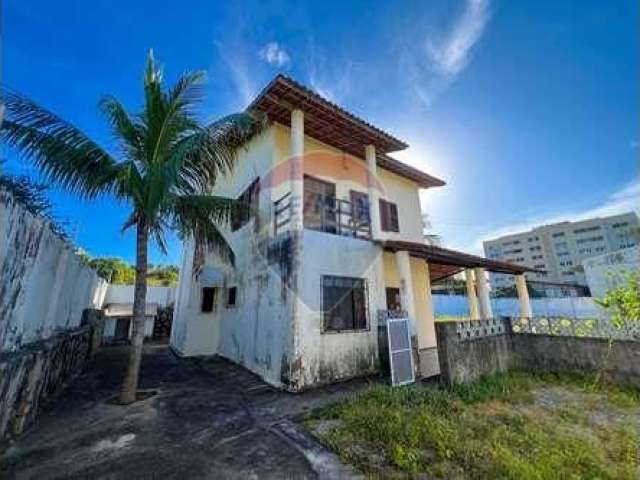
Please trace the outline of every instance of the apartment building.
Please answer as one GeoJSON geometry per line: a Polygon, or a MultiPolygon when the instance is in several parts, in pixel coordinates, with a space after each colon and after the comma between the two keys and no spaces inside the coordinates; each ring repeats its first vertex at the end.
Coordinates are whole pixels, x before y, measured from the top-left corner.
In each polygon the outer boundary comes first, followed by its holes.
{"type": "MultiPolygon", "coordinates": [[[[526,277],[530,280],[587,285],[582,262],[586,259],[623,249],[634,247],[640,243],[638,237],[639,220],[637,214],[632,212],[603,218],[595,218],[577,222],[564,222],[541,226],[528,231],[505,236],[483,242],[484,251],[487,258],[510,262],[540,270],[545,272],[527,272],[526,277]]],[[[513,286],[513,279],[509,275],[492,274],[492,285],[497,288],[513,286]]]]}

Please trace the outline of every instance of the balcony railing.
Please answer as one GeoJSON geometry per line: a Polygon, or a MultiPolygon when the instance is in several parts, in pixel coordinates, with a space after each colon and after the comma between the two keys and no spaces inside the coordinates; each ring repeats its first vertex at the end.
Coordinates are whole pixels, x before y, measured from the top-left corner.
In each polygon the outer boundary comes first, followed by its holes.
{"type": "MultiPolygon", "coordinates": [[[[371,225],[368,205],[358,204],[334,197],[329,197],[307,193],[304,202],[304,228],[319,231],[368,240],[371,239],[371,225]]],[[[296,207],[289,192],[274,202],[274,236],[290,227],[293,212],[296,207]]]]}

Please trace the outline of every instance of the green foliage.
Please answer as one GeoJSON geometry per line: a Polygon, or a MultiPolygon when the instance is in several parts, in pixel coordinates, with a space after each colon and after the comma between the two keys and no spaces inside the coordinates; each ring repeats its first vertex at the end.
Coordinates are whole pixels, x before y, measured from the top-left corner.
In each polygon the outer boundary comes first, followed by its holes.
{"type": "Polygon", "coordinates": [[[182,235],[189,235],[232,261],[233,253],[218,227],[228,221],[234,201],[209,195],[219,176],[233,168],[238,150],[266,126],[265,118],[247,112],[231,115],[206,125],[199,123],[195,108],[202,101],[204,73],[184,73],[172,87],[165,87],[161,70],[150,52],[146,65],[143,83],[144,102],[140,111],[128,112],[123,104],[109,95],[99,102],[99,107],[112,131],[120,157],[116,157],[76,127],[15,91],[5,87],[2,92],[6,113],[0,132],[0,142],[16,150],[25,159],[36,165],[49,181],[55,182],[68,191],[86,199],[108,194],[131,205],[130,215],[122,229],[138,226],[164,250],[166,229],[173,229],[182,235]]]}
{"type": "MultiPolygon", "coordinates": [[[[135,267],[120,258],[114,257],[100,257],[87,260],[88,265],[95,269],[99,276],[113,284],[126,285],[130,285],[134,284],[135,278],[135,267]]],[[[177,266],[173,265],[149,265],[147,276],[147,281],[148,285],[157,286],[173,286],[177,285],[179,274],[179,270],[177,266]]]]}
{"type": "Polygon", "coordinates": [[[632,415],[640,406],[640,392],[632,387],[628,389],[593,383],[591,376],[574,373],[551,373],[539,374],[518,371],[507,374],[489,376],[469,385],[457,385],[448,389],[374,386],[344,402],[332,405],[312,413],[303,422],[313,430],[324,422],[334,422],[331,428],[316,431],[321,440],[341,456],[374,477],[405,478],[405,474],[434,478],[503,478],[522,479],[573,478],[636,478],[638,432],[623,422],[608,424],[590,418],[589,408],[622,408],[620,415],[632,415]],[[535,401],[535,391],[541,388],[552,388],[571,393],[576,400],[561,399],[555,407],[546,407],[535,401]]]}
{"type": "Polygon", "coordinates": [[[114,284],[122,284],[126,285],[133,284],[135,279],[135,268],[121,258],[113,257],[106,257],[102,258],[95,258],[88,261],[89,266],[95,269],[99,276],[114,284]]]}
{"type": "Polygon", "coordinates": [[[611,322],[617,329],[622,329],[631,323],[640,322],[640,271],[627,271],[620,274],[623,281],[620,285],[608,291],[606,295],[601,299],[595,300],[600,306],[611,311],[611,322]]]}
{"type": "MultiPolygon", "coordinates": [[[[59,221],[55,217],[53,213],[52,206],[46,195],[48,188],[46,185],[36,182],[27,176],[21,175],[11,175],[0,172],[0,189],[3,189],[10,193],[17,202],[24,206],[27,211],[34,215],[43,217],[49,221],[51,229],[57,234],[66,239],[67,235],[59,221]]],[[[0,162],[1,167],[3,162],[0,162]]]]}
{"type": "Polygon", "coordinates": [[[158,265],[156,266],[150,266],[147,277],[148,283],[149,285],[158,286],[173,286],[177,285],[179,276],[179,268],[174,265],[158,265]]]}

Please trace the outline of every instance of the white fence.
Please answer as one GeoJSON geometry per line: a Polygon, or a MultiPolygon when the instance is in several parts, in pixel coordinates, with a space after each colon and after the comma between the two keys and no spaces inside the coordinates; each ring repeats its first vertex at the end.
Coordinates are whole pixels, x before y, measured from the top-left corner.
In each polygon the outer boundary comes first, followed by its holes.
{"type": "MultiPolygon", "coordinates": [[[[534,316],[566,316],[576,318],[601,318],[605,317],[603,310],[595,304],[592,297],[564,297],[562,298],[531,298],[531,304],[534,316]]],[[[433,296],[435,317],[442,316],[467,317],[469,313],[467,296],[461,295],[447,295],[437,294],[433,296]]],[[[517,298],[492,298],[491,303],[494,316],[519,316],[519,302],[517,298]]]]}
{"type": "MultiPolygon", "coordinates": [[[[119,285],[109,284],[104,300],[104,306],[111,304],[132,304],[134,299],[134,285],[119,285]]],[[[165,307],[175,302],[176,287],[152,286],[147,286],[146,304],[156,304],[160,307],[165,307]]]]}
{"type": "Polygon", "coordinates": [[[98,308],[102,305],[107,283],[96,275],[94,270],[83,263],[75,252],[73,246],[52,232],[48,220],[31,214],[6,191],[0,189],[0,351],[12,351],[27,343],[50,337],[59,329],[71,329],[81,324],[82,312],[87,308],[98,308]]]}

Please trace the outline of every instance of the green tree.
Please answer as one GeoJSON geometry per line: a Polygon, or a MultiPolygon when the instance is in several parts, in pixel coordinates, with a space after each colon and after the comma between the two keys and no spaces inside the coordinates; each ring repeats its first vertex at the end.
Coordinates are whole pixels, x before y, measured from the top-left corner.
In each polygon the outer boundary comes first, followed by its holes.
{"type": "Polygon", "coordinates": [[[95,269],[99,276],[113,284],[130,285],[135,283],[135,267],[134,267],[120,258],[114,257],[106,257],[104,258],[94,258],[88,261],[89,266],[95,269]]]}
{"type": "Polygon", "coordinates": [[[4,89],[5,117],[0,133],[2,140],[40,168],[48,178],[79,197],[90,198],[106,194],[128,205],[131,212],[122,229],[136,227],[136,263],[134,305],[134,324],[128,365],[120,395],[121,403],[135,402],[142,351],[147,284],[148,242],[151,237],[164,250],[166,229],[173,228],[214,250],[233,263],[233,253],[217,226],[228,221],[236,202],[209,194],[218,177],[233,167],[238,149],[263,129],[266,121],[248,112],[231,115],[204,126],[198,119],[194,109],[202,98],[203,72],[187,73],[179,78],[172,88],[164,88],[161,72],[150,51],[143,79],[144,102],[141,111],[131,114],[115,97],[107,96],[100,101],[99,107],[109,123],[117,143],[119,155],[115,156],[74,126],[39,105],[10,89],[4,89]]]}
{"type": "Polygon", "coordinates": [[[620,274],[622,282],[617,286],[609,290],[603,298],[595,300],[599,305],[611,312],[611,323],[618,329],[622,329],[634,322],[640,322],[640,271],[625,271],[620,274]]]}
{"type": "Polygon", "coordinates": [[[179,274],[179,270],[177,266],[173,265],[158,265],[160,266],[155,266],[149,269],[149,273],[148,277],[150,285],[161,286],[173,286],[177,285],[179,274]]]}

